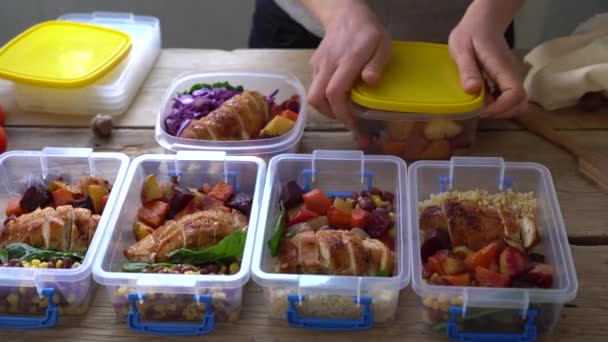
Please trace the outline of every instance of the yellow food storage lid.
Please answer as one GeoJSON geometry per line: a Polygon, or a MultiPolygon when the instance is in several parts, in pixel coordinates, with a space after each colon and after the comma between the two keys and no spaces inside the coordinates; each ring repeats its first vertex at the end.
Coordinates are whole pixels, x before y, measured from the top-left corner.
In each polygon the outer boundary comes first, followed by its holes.
{"type": "Polygon", "coordinates": [[[0,78],[11,80],[16,82],[38,86],[46,86],[66,88],[83,86],[94,82],[113,69],[128,53],[132,44],[130,36],[124,32],[96,25],[65,21],[48,21],[33,26],[13,39],[0,49],[0,78]]]}
{"type": "Polygon", "coordinates": [[[369,86],[362,81],[358,82],[351,92],[351,98],[355,103],[372,109],[398,112],[439,114],[443,115],[467,113],[480,109],[484,102],[484,90],[477,94],[468,94],[462,88],[457,67],[450,57],[447,45],[443,44],[395,41],[392,46],[392,55],[382,75],[380,84],[374,87],[369,86]]]}

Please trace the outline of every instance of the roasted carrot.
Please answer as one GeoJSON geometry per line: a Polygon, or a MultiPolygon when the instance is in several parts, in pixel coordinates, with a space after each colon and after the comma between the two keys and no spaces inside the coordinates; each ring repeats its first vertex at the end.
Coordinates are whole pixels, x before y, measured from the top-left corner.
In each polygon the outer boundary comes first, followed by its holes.
{"type": "Polygon", "coordinates": [[[235,189],[231,186],[222,181],[217,184],[208,194],[219,200],[223,202],[227,202],[233,194],[235,189]]]}
{"type": "Polygon", "coordinates": [[[285,110],[281,112],[281,116],[282,116],[289,119],[293,121],[297,121],[299,116],[298,114],[288,109],[285,110]]]}
{"type": "Polygon", "coordinates": [[[163,224],[166,217],[169,212],[170,208],[169,204],[161,201],[156,201],[144,204],[138,211],[137,216],[139,220],[152,227],[152,228],[156,228],[163,224]]]}
{"type": "Polygon", "coordinates": [[[5,211],[6,216],[9,217],[13,215],[18,216],[24,213],[23,209],[21,208],[20,203],[21,197],[17,197],[9,200],[8,203],[7,207],[5,211]]]}
{"type": "Polygon", "coordinates": [[[64,188],[60,188],[56,190],[51,193],[55,206],[60,206],[68,204],[74,201],[74,196],[72,192],[70,191],[65,187],[64,188]]]}
{"type": "Polygon", "coordinates": [[[328,211],[332,204],[330,199],[321,191],[318,189],[314,189],[303,195],[303,198],[307,208],[315,212],[320,215],[326,215],[328,211]]]}

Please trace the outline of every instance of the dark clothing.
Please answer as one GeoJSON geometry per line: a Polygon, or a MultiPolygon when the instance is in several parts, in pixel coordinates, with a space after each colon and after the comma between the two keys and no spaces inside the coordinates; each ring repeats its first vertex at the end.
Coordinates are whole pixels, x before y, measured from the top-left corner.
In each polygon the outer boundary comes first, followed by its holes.
{"type": "MultiPolygon", "coordinates": [[[[255,10],[253,17],[252,27],[249,38],[249,48],[305,49],[315,49],[320,43],[321,39],[310,32],[292,18],[272,0],[256,0],[255,10]]],[[[514,45],[514,28],[512,22],[505,33],[505,38],[512,49],[514,45]]]]}

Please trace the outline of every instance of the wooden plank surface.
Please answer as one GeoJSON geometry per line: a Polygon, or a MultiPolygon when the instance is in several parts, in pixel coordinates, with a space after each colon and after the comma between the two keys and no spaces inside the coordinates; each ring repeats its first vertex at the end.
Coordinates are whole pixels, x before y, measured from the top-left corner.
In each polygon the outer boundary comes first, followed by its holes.
{"type": "MultiPolygon", "coordinates": [[[[471,154],[477,156],[501,156],[508,161],[535,161],[547,166],[552,172],[568,233],[571,238],[596,243],[600,241],[608,242],[608,194],[601,191],[580,176],[573,157],[545,141],[527,132],[519,131],[489,131],[479,133],[477,144],[471,154]]],[[[123,129],[115,130],[112,139],[108,141],[95,139],[88,129],[56,129],[52,130],[35,128],[9,128],[10,143],[9,149],[38,149],[44,146],[72,146],[76,147],[89,146],[101,151],[114,151],[127,153],[132,157],[146,153],[164,153],[157,144],[153,135],[153,130],[139,130],[123,129]]],[[[356,149],[350,134],[346,132],[305,132],[301,146],[301,152],[310,152],[316,149],[356,149]]],[[[564,133],[571,136],[583,145],[600,151],[608,149],[608,141],[605,131],[587,131],[583,134],[568,131],[564,133]]]]}
{"type": "MultiPolygon", "coordinates": [[[[149,128],[154,126],[161,98],[173,80],[184,72],[250,71],[288,72],[296,75],[307,89],[310,84],[308,61],[313,50],[237,50],[233,51],[213,50],[167,49],[162,52],[127,113],[115,119],[116,127],[129,128],[149,128]]],[[[12,87],[8,82],[0,81],[0,103],[7,109],[7,125],[12,126],[77,127],[88,127],[90,118],[82,116],[68,116],[23,112],[16,106],[12,87]]],[[[560,129],[608,129],[608,105],[597,114],[582,114],[570,108],[553,112],[545,112],[536,107],[531,107],[531,112],[538,113],[550,125],[560,129]]],[[[342,129],[343,125],[325,117],[311,107],[307,124],[308,130],[329,130],[342,129]]],[[[521,129],[510,122],[487,120],[482,125],[482,129],[521,129]]]]}
{"type": "MultiPolygon", "coordinates": [[[[419,299],[409,287],[401,292],[396,320],[390,324],[382,325],[368,331],[332,333],[289,328],[283,323],[269,319],[262,290],[250,281],[245,298],[240,321],[230,324],[218,324],[214,333],[203,337],[175,338],[142,335],[130,331],[124,322],[117,320],[103,288],[98,289],[94,303],[88,313],[82,317],[61,317],[60,323],[55,329],[22,331],[0,331],[0,341],[31,341],[42,339],[47,342],[62,341],[70,342],[93,341],[193,341],[197,340],[212,341],[270,341],[303,342],[330,340],[334,342],[349,341],[446,341],[446,337],[429,331],[420,319],[419,299]]],[[[572,251],[581,284],[577,298],[563,308],[558,325],[553,333],[544,336],[538,341],[604,341],[608,333],[608,327],[605,323],[608,316],[608,294],[605,290],[605,285],[608,280],[608,246],[573,246],[572,251]]]]}

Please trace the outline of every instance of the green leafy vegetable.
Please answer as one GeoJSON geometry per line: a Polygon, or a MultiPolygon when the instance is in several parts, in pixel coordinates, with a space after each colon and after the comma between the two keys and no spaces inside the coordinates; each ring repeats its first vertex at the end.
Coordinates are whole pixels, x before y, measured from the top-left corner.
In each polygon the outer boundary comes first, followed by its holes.
{"type": "MultiPolygon", "coordinates": [[[[484,310],[480,312],[472,314],[466,314],[468,315],[462,317],[460,323],[465,323],[463,322],[471,321],[476,319],[485,318],[483,317],[494,315],[501,312],[503,310],[497,309],[487,309],[489,310],[484,310]]],[[[445,329],[447,325],[447,321],[443,321],[438,323],[437,323],[432,326],[432,330],[437,331],[445,331],[445,329]]]]}
{"type": "Polygon", "coordinates": [[[56,258],[60,259],[67,258],[74,258],[81,262],[84,258],[84,255],[82,253],[72,252],[61,252],[43,249],[36,248],[24,243],[14,243],[7,246],[6,247],[10,259],[16,258],[22,261],[30,261],[34,259],[49,260],[47,259],[56,258]]]}
{"type": "Polygon", "coordinates": [[[180,249],[172,251],[168,255],[169,261],[172,263],[199,265],[206,264],[212,262],[228,261],[241,258],[243,254],[246,240],[246,230],[240,230],[234,232],[223,239],[217,244],[213,246],[195,251],[188,249],[180,249]]]}
{"type": "Polygon", "coordinates": [[[121,266],[121,271],[124,272],[135,273],[139,273],[148,268],[166,267],[170,268],[176,265],[169,263],[152,263],[138,262],[134,262],[132,263],[126,263],[122,265],[121,266]]]}
{"type": "Polygon", "coordinates": [[[276,257],[278,254],[279,243],[284,234],[285,226],[285,209],[282,203],[281,205],[281,213],[279,217],[276,225],[276,229],[271,238],[268,242],[268,246],[272,257],[276,257]]]}
{"type": "Polygon", "coordinates": [[[379,277],[390,277],[391,275],[391,273],[386,270],[380,270],[376,272],[376,276],[379,277]]]}
{"type": "Polygon", "coordinates": [[[240,92],[244,91],[243,85],[233,86],[228,82],[227,81],[225,82],[219,82],[211,84],[203,83],[199,83],[192,86],[189,91],[185,92],[191,95],[194,91],[205,88],[207,89],[224,88],[228,90],[240,92]]]}
{"type": "Polygon", "coordinates": [[[0,248],[0,264],[7,264],[9,260],[9,254],[8,250],[4,248],[0,248]]]}

